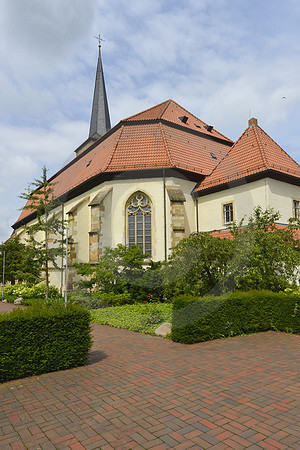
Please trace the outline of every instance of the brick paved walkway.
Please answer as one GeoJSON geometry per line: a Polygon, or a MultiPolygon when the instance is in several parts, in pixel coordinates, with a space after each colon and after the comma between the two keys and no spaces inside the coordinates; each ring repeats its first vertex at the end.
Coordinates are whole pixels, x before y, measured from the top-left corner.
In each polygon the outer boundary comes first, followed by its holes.
{"type": "Polygon", "coordinates": [[[19,308],[26,308],[26,306],[22,305],[15,305],[12,303],[5,303],[1,301],[0,302],[0,313],[5,312],[10,312],[14,309],[19,308]]]}
{"type": "Polygon", "coordinates": [[[151,449],[207,449],[300,449],[299,404],[299,362],[300,336],[273,332],[250,335],[186,346],[159,338],[104,326],[94,325],[95,341],[89,366],[4,383],[0,388],[1,416],[0,449],[7,449],[151,449]]]}

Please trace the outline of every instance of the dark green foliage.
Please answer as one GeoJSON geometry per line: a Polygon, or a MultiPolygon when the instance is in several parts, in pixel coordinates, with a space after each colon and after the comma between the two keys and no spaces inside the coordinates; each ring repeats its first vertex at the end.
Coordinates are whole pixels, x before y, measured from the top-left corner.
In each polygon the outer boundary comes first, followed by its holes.
{"type": "Polygon", "coordinates": [[[68,296],[70,302],[81,306],[86,308],[91,309],[103,308],[111,306],[118,306],[133,303],[133,300],[128,292],[118,294],[112,293],[107,293],[99,291],[92,293],[86,293],[79,291],[75,291],[68,296]]]}
{"type": "MultiPolygon", "coordinates": [[[[84,288],[95,288],[99,289],[99,296],[104,293],[112,295],[116,295],[129,293],[128,303],[132,303],[132,299],[137,302],[147,300],[151,297],[152,302],[155,298],[157,301],[163,298],[163,293],[161,277],[160,263],[147,260],[148,255],[143,253],[142,249],[137,246],[133,246],[127,247],[119,243],[116,248],[106,248],[99,260],[98,264],[93,266],[89,264],[74,264],[77,270],[77,273],[86,278],[78,285],[84,288]]],[[[125,303],[122,301],[115,302],[112,300],[108,302],[115,305],[125,303]]]]}
{"type": "Polygon", "coordinates": [[[188,344],[237,335],[273,330],[295,333],[300,334],[300,295],[291,295],[283,293],[276,293],[269,291],[250,291],[248,292],[238,292],[225,296],[196,298],[198,297],[180,297],[174,301],[172,332],[172,340],[188,344]]]}
{"type": "Polygon", "coordinates": [[[91,343],[90,328],[90,314],[78,306],[72,305],[65,306],[59,305],[52,306],[33,306],[26,309],[17,309],[10,313],[0,314],[0,381],[5,381],[43,373],[66,369],[86,364],[91,343]]]}
{"type": "Polygon", "coordinates": [[[219,283],[226,273],[228,265],[233,255],[233,245],[232,241],[211,236],[207,233],[192,234],[189,238],[182,239],[179,243],[173,250],[168,264],[164,271],[164,283],[166,291],[166,297],[171,298],[181,294],[204,295],[209,292],[217,295],[221,292],[219,283]]]}
{"type": "Polygon", "coordinates": [[[49,265],[50,261],[56,268],[59,268],[56,261],[58,256],[64,256],[64,244],[63,237],[61,233],[61,228],[65,226],[65,221],[59,218],[53,213],[50,212],[59,205],[54,195],[54,183],[47,181],[47,170],[45,165],[42,170],[42,175],[40,179],[36,179],[28,187],[26,192],[21,194],[19,198],[26,199],[27,203],[23,209],[28,209],[30,212],[35,211],[37,220],[32,224],[24,227],[28,236],[27,242],[36,249],[40,256],[40,265],[45,272],[46,290],[45,297],[48,298],[49,282],[49,265]],[[41,241],[40,237],[41,231],[44,237],[41,241]],[[35,238],[38,234],[38,239],[35,238]]]}
{"type": "Polygon", "coordinates": [[[164,316],[158,311],[154,309],[151,311],[150,309],[149,313],[142,316],[141,317],[141,324],[145,326],[152,325],[158,325],[162,323],[163,323],[164,316]]]}
{"type": "Polygon", "coordinates": [[[41,270],[40,257],[40,253],[34,246],[26,245],[20,242],[19,238],[16,236],[7,240],[4,244],[0,245],[0,261],[1,273],[2,275],[3,261],[3,252],[5,252],[5,283],[9,282],[12,284],[19,282],[25,281],[29,283],[34,284],[40,281],[41,270]]]}
{"type": "Polygon", "coordinates": [[[223,287],[223,291],[233,291],[237,289],[245,291],[253,289],[265,289],[277,292],[284,290],[295,283],[299,273],[298,268],[300,264],[299,241],[295,232],[299,227],[298,221],[291,219],[289,225],[285,227],[279,228],[276,224],[280,217],[279,213],[270,208],[263,211],[261,207],[256,207],[246,226],[235,226],[233,230],[233,236],[234,254],[228,266],[226,275],[222,281],[223,287]]]}

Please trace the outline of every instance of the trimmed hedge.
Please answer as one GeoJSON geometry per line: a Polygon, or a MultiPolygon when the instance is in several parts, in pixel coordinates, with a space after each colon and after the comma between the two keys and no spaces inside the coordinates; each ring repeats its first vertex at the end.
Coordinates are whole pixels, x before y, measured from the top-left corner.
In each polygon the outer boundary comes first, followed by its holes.
{"type": "Polygon", "coordinates": [[[205,297],[199,298],[182,296],[174,300],[173,311],[172,332],[171,337],[173,341],[190,344],[215,339],[270,330],[281,331],[300,334],[300,295],[290,295],[283,293],[276,293],[269,291],[250,291],[248,292],[237,292],[226,296],[214,297],[205,297]]]}
{"type": "Polygon", "coordinates": [[[90,316],[89,312],[75,305],[68,305],[65,309],[63,305],[41,306],[34,305],[25,309],[17,309],[0,315],[0,381],[6,381],[38,374],[66,369],[86,364],[91,343],[90,326],[90,316]]]}

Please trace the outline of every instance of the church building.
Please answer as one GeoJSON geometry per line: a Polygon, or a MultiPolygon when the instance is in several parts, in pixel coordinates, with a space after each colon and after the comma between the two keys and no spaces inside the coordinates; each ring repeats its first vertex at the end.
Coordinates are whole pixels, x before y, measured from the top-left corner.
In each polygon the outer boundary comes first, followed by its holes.
{"type": "MultiPolygon", "coordinates": [[[[89,134],[88,138],[75,151],[75,158],[50,178],[59,205],[52,211],[57,217],[68,221],[69,234],[73,243],[69,253],[69,264],[76,262],[97,263],[105,247],[114,247],[119,243],[126,245],[138,245],[156,261],[167,259],[170,251],[181,239],[195,232],[218,230],[220,235],[226,232],[232,223],[250,215],[258,204],[264,209],[269,206],[280,212],[282,224],[287,224],[290,217],[300,217],[300,167],[259,125],[256,119],[250,119],[246,129],[235,143],[172,100],[168,100],[120,121],[117,125],[111,127],[100,49],[100,45],[89,134]]],[[[14,233],[24,238],[24,225],[34,223],[36,213],[25,208],[13,227],[14,233]]],[[[49,282],[61,288],[61,271],[52,267],[49,282]]],[[[75,280],[75,271],[70,270],[68,283],[71,288],[75,280]]]]}

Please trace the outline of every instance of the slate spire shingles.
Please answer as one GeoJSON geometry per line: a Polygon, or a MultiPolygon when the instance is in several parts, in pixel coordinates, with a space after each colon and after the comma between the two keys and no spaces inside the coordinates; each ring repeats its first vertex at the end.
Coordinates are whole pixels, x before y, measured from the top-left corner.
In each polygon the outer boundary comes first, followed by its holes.
{"type": "Polygon", "coordinates": [[[91,119],[90,123],[89,138],[98,138],[105,134],[111,127],[107,96],[106,92],[104,76],[101,53],[101,45],[99,45],[99,50],[97,67],[93,101],[91,119]]]}

